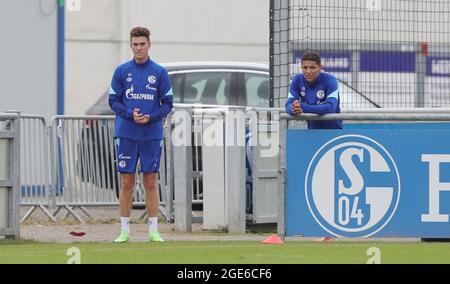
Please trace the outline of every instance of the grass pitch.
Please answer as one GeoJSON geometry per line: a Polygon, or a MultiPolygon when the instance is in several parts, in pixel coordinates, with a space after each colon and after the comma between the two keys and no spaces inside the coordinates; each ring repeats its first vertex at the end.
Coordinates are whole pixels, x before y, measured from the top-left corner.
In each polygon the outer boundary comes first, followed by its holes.
{"type": "Polygon", "coordinates": [[[180,264],[252,264],[329,263],[348,263],[365,264],[370,259],[374,259],[373,250],[368,249],[375,247],[379,253],[378,258],[381,263],[450,263],[450,243],[396,243],[374,242],[322,242],[288,241],[281,245],[267,245],[252,241],[212,241],[149,243],[129,243],[125,244],[87,243],[58,244],[18,241],[0,240],[0,263],[46,263],[63,264],[68,262],[73,256],[73,248],[79,249],[80,263],[84,264],[93,263],[145,263],[180,264]]]}

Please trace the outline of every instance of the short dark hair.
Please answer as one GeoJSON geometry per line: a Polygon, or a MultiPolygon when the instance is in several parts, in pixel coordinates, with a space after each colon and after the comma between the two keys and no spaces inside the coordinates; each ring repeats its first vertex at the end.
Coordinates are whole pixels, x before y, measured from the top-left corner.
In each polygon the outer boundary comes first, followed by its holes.
{"type": "Polygon", "coordinates": [[[150,40],[150,32],[147,28],[143,27],[134,27],[130,32],[130,43],[133,36],[134,37],[142,37],[140,36],[146,37],[149,42],[150,40]]]}
{"type": "Polygon", "coordinates": [[[302,57],[301,61],[313,61],[317,63],[319,65],[321,64],[321,60],[320,56],[317,52],[313,51],[306,51],[302,57]]]}

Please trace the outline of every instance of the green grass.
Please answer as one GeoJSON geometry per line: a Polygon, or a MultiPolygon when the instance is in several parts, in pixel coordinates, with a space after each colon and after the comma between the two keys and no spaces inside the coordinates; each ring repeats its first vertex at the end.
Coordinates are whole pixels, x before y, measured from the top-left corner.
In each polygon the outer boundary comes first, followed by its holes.
{"type": "Polygon", "coordinates": [[[14,241],[2,240],[0,244],[0,264],[7,263],[65,263],[71,258],[67,254],[67,250],[71,247],[77,247],[81,252],[81,263],[170,263],[187,264],[210,263],[230,264],[253,263],[265,264],[288,263],[356,263],[365,264],[371,256],[366,255],[369,247],[377,247],[381,252],[381,263],[450,263],[450,243],[396,243],[374,242],[334,242],[326,243],[289,241],[282,245],[264,245],[259,242],[251,241],[225,241],[142,243],[115,244],[99,243],[87,243],[55,244],[20,241],[14,241]]]}

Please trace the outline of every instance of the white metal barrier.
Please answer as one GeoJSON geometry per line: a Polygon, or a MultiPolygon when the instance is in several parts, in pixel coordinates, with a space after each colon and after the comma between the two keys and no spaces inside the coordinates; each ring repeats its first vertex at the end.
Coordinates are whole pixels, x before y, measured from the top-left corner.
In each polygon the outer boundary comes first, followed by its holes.
{"type": "Polygon", "coordinates": [[[20,206],[32,206],[20,221],[22,222],[29,218],[37,208],[41,210],[52,220],[56,221],[52,214],[48,209],[51,204],[52,193],[53,189],[50,180],[49,138],[49,133],[44,116],[36,115],[21,115],[21,140],[20,151],[21,173],[21,197],[20,206]]]}
{"type": "MultiPolygon", "coordinates": [[[[116,171],[116,164],[114,136],[114,116],[55,116],[52,120],[52,149],[53,161],[60,161],[54,165],[52,177],[55,186],[54,205],[58,208],[52,216],[56,216],[61,209],[65,209],[79,221],[84,221],[73,211],[73,207],[77,207],[91,219],[87,206],[99,206],[118,205],[118,198],[120,186],[119,176],[116,171]]],[[[167,195],[165,161],[165,154],[161,160],[161,171],[159,177],[159,185],[160,209],[166,219],[170,219],[170,215],[166,216],[165,208],[167,195]]],[[[136,184],[133,196],[133,205],[145,206],[145,194],[138,166],[136,184]]]]}
{"type": "Polygon", "coordinates": [[[85,206],[102,205],[118,205],[115,193],[117,186],[114,170],[113,132],[111,133],[114,117],[94,117],[72,116],[54,116],[51,121],[51,138],[53,167],[52,172],[52,183],[55,187],[55,193],[53,197],[54,205],[58,209],[53,213],[55,217],[62,208],[79,221],[84,221],[73,211],[73,207],[77,207],[89,217],[91,218],[85,206]]]}

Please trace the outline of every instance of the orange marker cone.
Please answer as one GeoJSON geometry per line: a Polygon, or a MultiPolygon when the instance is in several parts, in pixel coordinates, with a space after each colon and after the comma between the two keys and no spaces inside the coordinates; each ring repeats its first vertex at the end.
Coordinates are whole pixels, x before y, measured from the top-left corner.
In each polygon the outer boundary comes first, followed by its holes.
{"type": "Polygon", "coordinates": [[[264,240],[261,242],[264,244],[282,244],[284,243],[282,239],[276,234],[274,234],[268,237],[264,240]]]}

